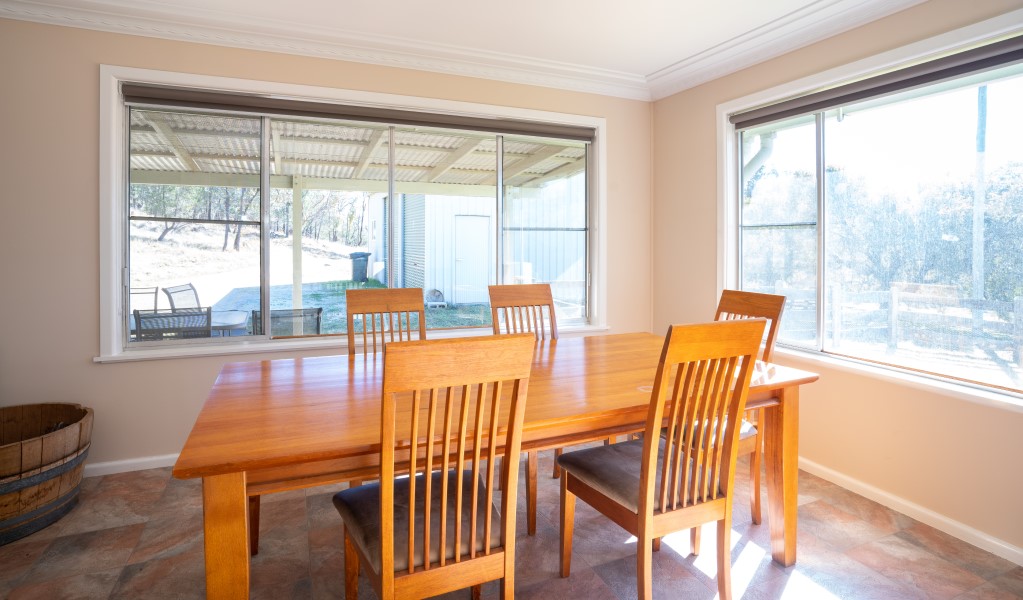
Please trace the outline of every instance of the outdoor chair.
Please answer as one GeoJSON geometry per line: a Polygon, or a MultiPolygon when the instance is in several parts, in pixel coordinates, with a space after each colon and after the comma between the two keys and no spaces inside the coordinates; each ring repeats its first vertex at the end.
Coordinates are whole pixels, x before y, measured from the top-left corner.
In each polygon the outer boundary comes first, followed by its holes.
{"type": "Polygon", "coordinates": [[[135,326],[135,340],[140,341],[151,341],[169,339],[209,338],[212,334],[211,308],[164,309],[155,310],[141,309],[135,309],[133,313],[135,326]]]}
{"type": "MultiPolygon", "coordinates": [[[[270,332],[273,337],[282,337],[310,335],[317,335],[321,334],[322,312],[322,306],[296,309],[270,309],[270,332]]],[[[252,310],[252,323],[253,335],[263,335],[263,325],[260,310],[252,310]]]]}
{"type": "Polygon", "coordinates": [[[570,571],[576,497],[580,498],[637,538],[637,589],[640,600],[652,598],[652,555],[655,540],[672,532],[688,529],[695,531],[706,522],[717,522],[717,572],[719,597],[723,600],[731,599],[730,560],[730,538],[735,468],[738,454],[739,426],[766,321],[761,318],[689,325],[674,325],[668,329],[651,393],[643,438],[565,453],[557,459],[562,468],[560,524],[560,576],[568,578],[570,571]]]}
{"type": "Polygon", "coordinates": [[[385,342],[405,341],[412,340],[413,327],[418,327],[418,340],[426,339],[426,327],[423,290],[419,288],[398,288],[352,289],[348,288],[346,293],[347,332],[348,354],[354,357],[356,346],[356,322],[360,325],[362,347],[364,353],[374,353],[383,348],[385,342]],[[413,323],[413,314],[417,317],[417,323],[413,323]]]}
{"type": "Polygon", "coordinates": [[[343,521],[345,598],[357,600],[359,568],[364,569],[379,599],[431,597],[470,586],[478,599],[482,582],[501,580],[501,598],[514,599],[517,469],[503,473],[499,511],[494,493],[495,459],[500,452],[519,453],[534,343],[531,334],[388,343],[384,348],[383,387],[381,402],[380,481],[340,491],[332,499],[343,521]]]}
{"type": "Polygon", "coordinates": [[[132,287],[129,289],[130,301],[130,306],[133,311],[136,308],[150,310],[148,309],[156,310],[158,307],[158,295],[159,287],[132,287]]]}
{"type": "Polygon", "coordinates": [[[201,306],[196,289],[191,283],[182,285],[163,288],[164,293],[167,295],[171,309],[190,308],[197,308],[201,306]]]}

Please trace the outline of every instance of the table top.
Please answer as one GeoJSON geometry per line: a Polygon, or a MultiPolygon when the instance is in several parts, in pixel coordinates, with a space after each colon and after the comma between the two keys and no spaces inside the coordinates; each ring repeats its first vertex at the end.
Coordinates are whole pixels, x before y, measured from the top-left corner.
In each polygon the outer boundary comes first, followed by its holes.
{"type": "Polygon", "coordinates": [[[212,311],[211,316],[211,325],[213,330],[238,329],[244,329],[247,327],[248,315],[247,311],[230,310],[225,311],[212,311]]]}
{"type": "MultiPolygon", "coordinates": [[[[223,367],[173,469],[174,477],[190,478],[380,453],[380,400],[383,370],[383,354],[343,355],[232,363],[223,367]]],[[[529,384],[523,435],[523,447],[564,436],[628,425],[640,426],[645,420],[648,401],[664,338],[646,332],[571,338],[538,343],[529,384]]],[[[748,406],[772,403],[772,391],[817,380],[817,374],[760,362],[754,374],[748,406]]]]}

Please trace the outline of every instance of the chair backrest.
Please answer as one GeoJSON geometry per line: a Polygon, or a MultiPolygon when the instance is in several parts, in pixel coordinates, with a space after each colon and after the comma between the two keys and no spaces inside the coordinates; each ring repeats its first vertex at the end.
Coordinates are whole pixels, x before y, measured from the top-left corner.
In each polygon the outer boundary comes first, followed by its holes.
{"type": "Polygon", "coordinates": [[[773,351],[785,303],[786,296],[727,289],[722,291],[715,315],[715,321],[752,318],[764,318],[769,320],[767,331],[766,341],[763,346],[761,358],[765,361],[770,361],[773,351]]]}
{"type": "Polygon", "coordinates": [[[209,338],[212,331],[211,310],[208,306],[204,308],[190,308],[147,310],[137,309],[133,311],[135,323],[135,339],[139,341],[146,341],[168,339],[209,338]]]}
{"type": "Polygon", "coordinates": [[[356,323],[360,324],[363,352],[378,352],[378,345],[382,349],[385,342],[405,341],[412,340],[413,322],[413,315],[417,315],[418,339],[426,339],[426,328],[423,290],[419,288],[379,288],[377,289],[346,289],[347,335],[349,356],[354,354],[356,346],[356,323]]]}
{"type": "Polygon", "coordinates": [[[394,577],[395,536],[408,536],[408,574],[416,570],[416,554],[427,569],[489,556],[502,547],[506,558],[514,559],[515,519],[518,468],[501,470],[501,509],[499,531],[494,531],[494,482],[497,455],[518,456],[534,345],[532,335],[523,334],[390,343],[385,346],[381,420],[381,513],[382,577],[394,577]],[[408,497],[423,500],[396,507],[394,501],[395,473],[408,472],[408,497]],[[407,511],[408,531],[394,532],[395,511],[407,511]]]}
{"type": "Polygon", "coordinates": [[[545,339],[548,332],[552,339],[558,339],[558,331],[552,294],[549,283],[538,284],[490,285],[489,290],[493,328],[494,334],[506,333],[533,332],[537,339],[545,339]]]}
{"type": "Polygon", "coordinates": [[[197,308],[201,306],[196,289],[191,283],[163,288],[164,293],[167,295],[171,309],[190,308],[197,308]]]}
{"type": "Polygon", "coordinates": [[[129,306],[132,311],[136,309],[155,310],[158,308],[158,295],[159,287],[131,287],[129,291],[130,301],[129,306]]]}
{"type": "Polygon", "coordinates": [[[731,496],[738,445],[739,425],[748,394],[753,368],[766,323],[765,319],[746,319],[699,324],[670,326],[666,336],[650,400],[644,443],[639,502],[641,514],[651,514],[656,505],[665,512],[731,496]]]}
{"type": "MultiPolygon", "coordinates": [[[[317,335],[321,333],[323,307],[309,307],[296,309],[271,309],[270,313],[271,335],[279,337],[310,335],[317,335]]],[[[260,310],[252,310],[252,321],[253,335],[263,335],[263,326],[260,310]]]]}

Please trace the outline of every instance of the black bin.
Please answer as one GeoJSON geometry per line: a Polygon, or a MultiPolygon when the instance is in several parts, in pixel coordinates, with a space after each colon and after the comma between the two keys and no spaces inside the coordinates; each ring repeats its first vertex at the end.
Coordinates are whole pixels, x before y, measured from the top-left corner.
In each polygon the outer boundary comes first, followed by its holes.
{"type": "Polygon", "coordinates": [[[367,274],[368,258],[371,253],[363,252],[353,252],[349,254],[352,264],[352,280],[356,282],[367,282],[367,274]]]}

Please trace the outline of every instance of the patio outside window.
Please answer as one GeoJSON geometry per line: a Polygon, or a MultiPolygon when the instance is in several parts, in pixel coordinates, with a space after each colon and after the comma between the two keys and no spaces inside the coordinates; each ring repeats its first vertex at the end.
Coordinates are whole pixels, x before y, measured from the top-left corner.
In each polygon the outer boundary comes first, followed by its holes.
{"type": "Polygon", "coordinates": [[[205,336],[224,343],[265,334],[276,338],[345,333],[345,289],[352,287],[420,287],[424,289],[428,328],[490,327],[487,286],[494,283],[551,283],[561,324],[587,323],[587,142],[571,139],[375,122],[213,112],[129,103],[127,278],[125,297],[126,341],[133,345],[192,343],[205,336]],[[171,301],[185,287],[192,312],[209,310],[208,335],[175,331],[182,308],[171,301]]]}

